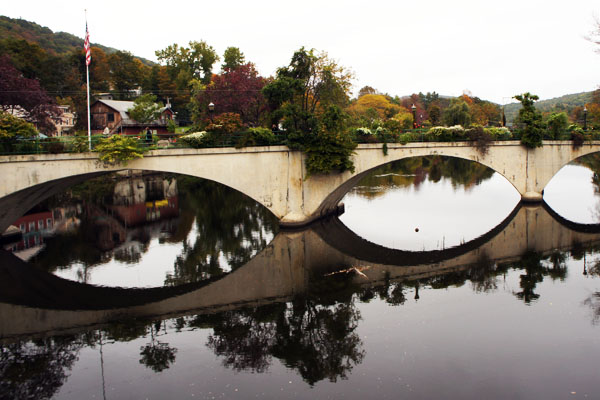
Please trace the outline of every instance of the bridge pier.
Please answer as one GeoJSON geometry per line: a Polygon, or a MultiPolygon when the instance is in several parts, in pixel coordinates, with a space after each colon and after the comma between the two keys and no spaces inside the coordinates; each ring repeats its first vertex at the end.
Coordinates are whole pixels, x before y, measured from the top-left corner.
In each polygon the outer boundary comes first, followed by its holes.
{"type": "Polygon", "coordinates": [[[543,201],[543,190],[542,193],[541,193],[530,191],[523,194],[521,194],[521,199],[523,202],[530,203],[538,203],[543,201]]]}

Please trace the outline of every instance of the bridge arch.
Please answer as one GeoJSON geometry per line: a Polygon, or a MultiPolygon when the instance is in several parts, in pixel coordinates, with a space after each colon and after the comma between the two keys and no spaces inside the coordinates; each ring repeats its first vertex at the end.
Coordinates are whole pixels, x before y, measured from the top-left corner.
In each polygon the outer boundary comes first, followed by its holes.
{"type": "Polygon", "coordinates": [[[420,155],[408,154],[400,154],[395,157],[386,159],[383,163],[361,172],[355,171],[357,172],[336,188],[324,199],[322,209],[324,210],[321,214],[326,214],[325,210],[330,210],[342,201],[343,197],[364,178],[371,174],[378,169],[397,161],[413,158],[427,157],[435,155],[464,160],[476,163],[482,165],[503,176],[512,186],[518,193],[518,189],[514,184],[512,180],[501,171],[495,170],[491,164],[484,159],[475,159],[466,156],[448,155],[441,152],[440,153],[420,155]]]}
{"type": "MultiPolygon", "coordinates": [[[[388,144],[388,155],[383,155],[382,144],[364,144],[357,147],[354,159],[356,169],[354,173],[347,172],[328,179],[332,189],[322,197],[319,204],[314,204],[315,195],[308,200],[313,202],[308,208],[314,209],[316,218],[333,212],[345,194],[365,176],[375,169],[390,162],[411,157],[434,155],[441,155],[473,161],[486,166],[506,178],[519,193],[524,202],[541,202],[543,198],[543,189],[557,172],[565,165],[581,156],[600,151],[600,142],[591,142],[574,149],[571,141],[544,141],[543,146],[535,149],[528,149],[516,141],[491,142],[486,153],[482,154],[469,142],[426,143],[388,144]]],[[[318,183],[321,177],[317,177],[313,180],[318,183]]]]}

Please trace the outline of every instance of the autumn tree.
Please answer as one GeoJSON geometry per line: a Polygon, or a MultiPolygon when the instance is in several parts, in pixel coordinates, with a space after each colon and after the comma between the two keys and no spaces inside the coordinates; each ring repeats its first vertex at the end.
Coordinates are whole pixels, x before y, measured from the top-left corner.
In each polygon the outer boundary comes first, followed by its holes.
{"type": "MultiPolygon", "coordinates": [[[[89,65],[90,85],[91,90],[96,91],[106,92],[110,90],[111,72],[111,68],[108,61],[109,59],[105,52],[101,49],[97,47],[91,47],[91,55],[93,62],[89,65]]],[[[82,50],[83,61],[85,64],[85,54],[82,50]]]]}
{"type": "Polygon", "coordinates": [[[261,90],[266,83],[266,79],[259,76],[253,63],[247,63],[232,69],[226,68],[222,74],[213,76],[211,83],[207,86],[197,91],[194,99],[196,103],[197,111],[195,116],[196,124],[203,118],[205,118],[208,108],[208,104],[212,102],[215,106],[218,113],[236,113],[240,115],[244,123],[258,124],[261,113],[266,106],[266,102],[261,90]]]}
{"type": "Polygon", "coordinates": [[[393,119],[399,122],[402,129],[409,129],[413,127],[413,116],[411,112],[405,108],[400,106],[397,106],[401,109],[400,110],[397,114],[393,116],[393,119]]]}
{"type": "Polygon", "coordinates": [[[370,95],[377,94],[378,94],[378,91],[375,89],[369,86],[364,86],[364,87],[360,89],[358,94],[358,98],[360,98],[365,95],[372,94],[370,95]]]}
{"type": "Polygon", "coordinates": [[[110,67],[112,84],[114,88],[115,97],[119,99],[127,99],[133,97],[133,91],[139,87],[142,81],[141,76],[141,68],[139,60],[136,60],[131,53],[124,51],[118,51],[108,56],[108,63],[110,67]]]}
{"type": "Polygon", "coordinates": [[[386,118],[390,118],[400,112],[403,107],[393,104],[389,100],[386,96],[379,94],[366,94],[362,96],[348,108],[348,112],[359,115],[364,115],[368,109],[373,109],[377,111],[378,117],[382,119],[386,118]]]}
{"type": "Polygon", "coordinates": [[[167,67],[159,65],[152,66],[143,83],[142,88],[145,93],[151,93],[156,95],[158,101],[164,103],[173,99],[177,96],[177,88],[175,82],[170,77],[167,71],[167,67]]]}
{"type": "Polygon", "coordinates": [[[0,109],[13,114],[20,115],[27,121],[35,124],[39,130],[47,134],[53,134],[57,129],[53,123],[53,119],[60,115],[60,111],[52,98],[48,96],[41,86],[38,80],[25,78],[12,64],[7,55],[0,57],[0,109]]]}

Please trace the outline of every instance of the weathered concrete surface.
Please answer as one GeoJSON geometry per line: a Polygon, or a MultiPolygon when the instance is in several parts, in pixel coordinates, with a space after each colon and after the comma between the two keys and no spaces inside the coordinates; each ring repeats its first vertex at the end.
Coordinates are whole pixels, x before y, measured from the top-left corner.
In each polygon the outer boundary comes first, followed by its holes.
{"type": "MultiPolygon", "coordinates": [[[[388,144],[388,156],[383,155],[382,144],[367,144],[359,145],[354,156],[355,172],[306,177],[303,154],[283,146],[243,148],[189,149],[160,150],[149,152],[144,158],[130,162],[126,168],[177,173],[200,177],[218,182],[242,192],[265,206],[279,218],[282,225],[300,226],[333,212],[344,195],[363,177],[373,169],[390,162],[405,158],[430,155],[443,155],[471,160],[487,166],[504,176],[516,189],[525,201],[541,201],[543,189],[560,168],[577,158],[600,150],[600,142],[588,143],[574,150],[570,141],[545,141],[543,147],[528,150],[516,140],[491,143],[487,153],[483,155],[468,142],[388,144]]],[[[96,153],[79,154],[8,156],[0,157],[0,231],[6,229],[15,217],[21,215],[42,199],[73,184],[100,174],[125,169],[121,166],[108,166],[98,161],[96,153]]]]}
{"type": "MultiPolygon", "coordinates": [[[[220,279],[190,291],[185,289],[166,298],[160,289],[121,289],[120,298],[116,303],[107,298],[114,289],[74,283],[56,278],[47,280],[31,274],[21,274],[23,280],[29,279],[33,282],[14,282],[6,278],[0,281],[0,293],[9,293],[13,285],[31,289],[36,293],[17,293],[0,303],[0,338],[62,330],[101,324],[120,319],[207,313],[244,307],[286,301],[308,289],[312,278],[352,267],[363,267],[362,271],[368,278],[356,277],[358,283],[364,285],[377,285],[388,279],[399,281],[420,279],[467,269],[483,261],[498,263],[516,261],[527,251],[534,251],[544,255],[560,250],[568,250],[576,243],[584,246],[600,244],[600,227],[571,224],[566,226],[539,205],[535,207],[520,207],[481,241],[476,240],[455,248],[428,252],[412,252],[387,249],[360,238],[340,224],[325,220],[306,230],[295,232],[280,232],[268,247],[245,265],[220,279]],[[41,299],[40,304],[30,304],[35,297],[41,299]]],[[[0,277],[15,275],[7,265],[0,265],[0,277]]]]}

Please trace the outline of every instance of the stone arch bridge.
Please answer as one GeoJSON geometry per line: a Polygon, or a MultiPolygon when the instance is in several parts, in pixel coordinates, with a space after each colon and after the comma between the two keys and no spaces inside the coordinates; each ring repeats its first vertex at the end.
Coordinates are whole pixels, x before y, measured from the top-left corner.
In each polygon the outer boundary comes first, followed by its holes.
{"type": "Polygon", "coordinates": [[[468,142],[438,142],[399,144],[388,144],[388,154],[384,155],[381,144],[360,144],[353,155],[356,171],[307,177],[303,153],[289,150],[286,146],[256,147],[239,149],[229,148],[155,150],[148,153],[141,159],[132,161],[126,166],[109,166],[99,161],[96,153],[0,156],[0,232],[4,231],[16,216],[20,216],[40,201],[72,185],[105,173],[126,169],[136,169],[184,174],[216,181],[246,194],[266,207],[278,217],[282,226],[302,226],[334,211],[345,194],[373,169],[396,160],[418,156],[441,155],[470,160],[483,164],[504,176],[521,195],[524,201],[541,201],[544,187],[561,168],[578,157],[600,151],[600,141],[591,142],[575,149],[570,141],[545,141],[541,148],[527,149],[517,141],[491,142],[485,155],[468,142]]]}

